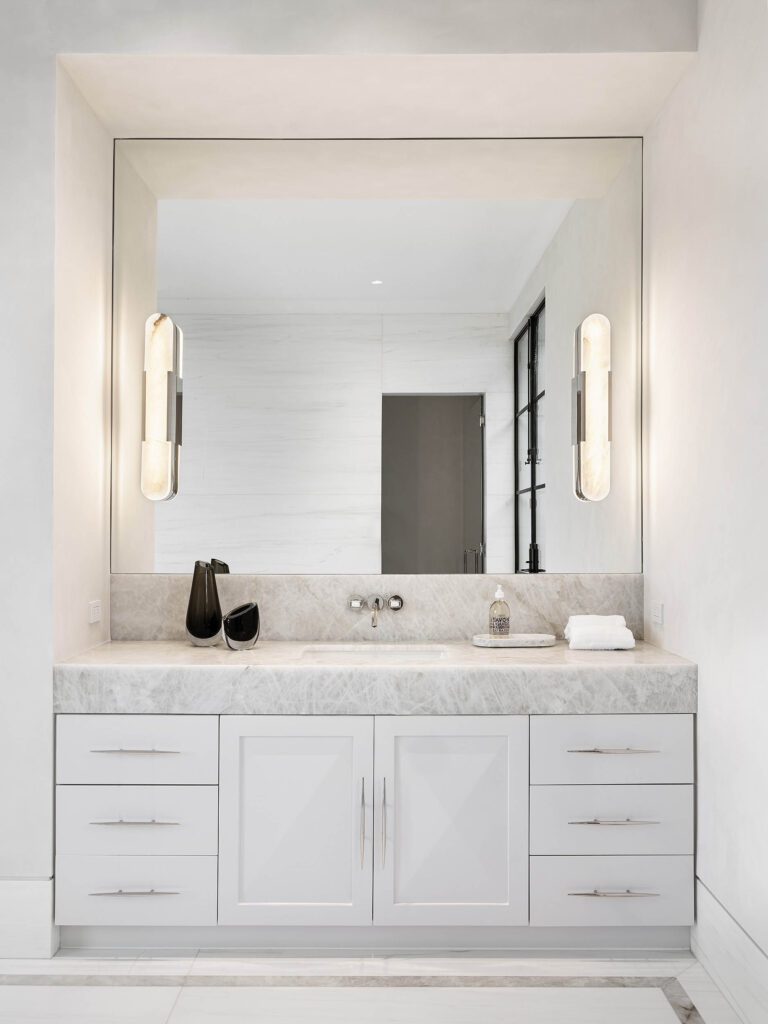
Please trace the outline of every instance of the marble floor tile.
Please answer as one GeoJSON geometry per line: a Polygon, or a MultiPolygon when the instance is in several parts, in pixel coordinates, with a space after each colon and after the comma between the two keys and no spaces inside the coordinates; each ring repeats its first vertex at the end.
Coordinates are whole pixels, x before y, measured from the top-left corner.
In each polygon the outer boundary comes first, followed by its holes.
{"type": "Polygon", "coordinates": [[[291,977],[304,976],[365,977],[387,974],[386,959],[370,957],[274,957],[217,955],[215,951],[200,951],[190,971],[191,976],[213,976],[222,977],[245,976],[282,976],[291,977]]]}
{"type": "Polygon", "coordinates": [[[125,988],[112,986],[102,987],[69,986],[0,986],[0,1023],[5,1024],[166,1024],[180,990],[176,988],[142,987],[125,988]]]}
{"type": "Polygon", "coordinates": [[[638,960],[620,959],[553,958],[418,957],[390,957],[380,961],[381,969],[384,974],[402,976],[411,975],[512,976],[526,976],[559,977],[569,976],[606,977],[641,977],[676,976],[694,963],[693,957],[658,958],[638,960]]]}
{"type": "Polygon", "coordinates": [[[97,955],[92,952],[87,956],[64,956],[57,954],[53,959],[0,959],[0,979],[16,976],[44,975],[57,976],[87,976],[127,974],[135,964],[137,959],[136,955],[117,957],[97,955]]]}
{"type": "Polygon", "coordinates": [[[192,978],[206,976],[229,977],[283,976],[340,977],[484,977],[530,976],[553,977],[573,976],[606,977],[675,977],[695,962],[691,956],[683,957],[643,959],[527,958],[459,956],[451,957],[398,956],[380,957],[273,957],[243,954],[234,956],[225,951],[201,950],[190,971],[192,978]]]}
{"type": "Polygon", "coordinates": [[[657,989],[476,988],[470,989],[422,988],[226,988],[186,987],[181,992],[167,1024],[249,1024],[278,1021],[282,1024],[386,1024],[510,1024],[515,1021],[537,1024],[617,1024],[679,1024],[678,1018],[663,994],[657,989]]]}
{"type": "Polygon", "coordinates": [[[160,957],[145,955],[139,956],[130,966],[129,975],[146,977],[155,976],[170,976],[186,978],[191,971],[196,959],[195,953],[181,957],[160,957]]]}
{"type": "Polygon", "coordinates": [[[679,976],[679,982],[690,999],[696,1006],[706,1024],[742,1024],[741,1019],[707,972],[701,964],[695,961],[692,965],[679,976]]]}

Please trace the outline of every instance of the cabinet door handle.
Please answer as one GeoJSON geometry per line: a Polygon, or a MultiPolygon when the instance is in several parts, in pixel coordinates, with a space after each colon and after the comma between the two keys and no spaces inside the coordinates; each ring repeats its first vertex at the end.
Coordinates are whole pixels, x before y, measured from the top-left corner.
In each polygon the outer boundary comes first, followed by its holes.
{"type": "Polygon", "coordinates": [[[134,825],[143,826],[177,826],[181,823],[177,821],[154,819],[122,819],[108,819],[91,821],[90,824],[96,826],[130,826],[134,825]]]}
{"type": "Polygon", "coordinates": [[[121,897],[144,896],[179,895],[180,891],[155,889],[154,888],[145,890],[135,889],[128,889],[130,890],[121,889],[92,892],[88,895],[100,897],[105,896],[116,896],[121,897]]]}
{"type": "Polygon", "coordinates": [[[645,754],[660,753],[660,750],[635,748],[604,748],[594,747],[592,748],[583,748],[569,749],[567,753],[588,754],[605,754],[609,755],[634,754],[645,754]]]}
{"type": "Polygon", "coordinates": [[[146,754],[177,755],[182,752],[177,750],[150,748],[128,748],[121,747],[115,748],[90,749],[90,753],[109,754],[146,754]]]}
{"type": "Polygon", "coordinates": [[[366,830],[365,825],[366,808],[365,801],[365,778],[363,777],[361,781],[361,796],[360,819],[360,861],[361,871],[364,867],[366,830]]]}
{"type": "Polygon", "coordinates": [[[655,820],[625,819],[612,819],[594,818],[587,820],[576,820],[567,822],[570,825],[608,826],[645,825],[657,825],[661,823],[655,820]]]}
{"type": "Polygon", "coordinates": [[[605,898],[635,898],[658,897],[660,894],[656,892],[648,892],[634,891],[629,889],[623,890],[601,890],[596,889],[589,891],[579,891],[567,893],[572,897],[605,898]]]}
{"type": "Polygon", "coordinates": [[[381,820],[382,842],[382,868],[384,868],[386,861],[387,839],[387,797],[386,776],[383,780],[382,795],[382,809],[381,820]]]}

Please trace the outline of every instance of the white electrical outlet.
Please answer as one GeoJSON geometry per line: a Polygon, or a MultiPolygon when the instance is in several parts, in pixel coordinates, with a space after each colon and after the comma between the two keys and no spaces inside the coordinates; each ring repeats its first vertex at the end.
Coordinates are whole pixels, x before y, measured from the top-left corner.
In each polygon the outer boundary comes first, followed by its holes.
{"type": "Polygon", "coordinates": [[[651,602],[651,623],[659,625],[663,625],[664,621],[664,604],[661,602],[651,602]]]}
{"type": "Polygon", "coordinates": [[[88,621],[90,625],[101,621],[102,612],[100,600],[93,600],[88,603],[88,621]]]}

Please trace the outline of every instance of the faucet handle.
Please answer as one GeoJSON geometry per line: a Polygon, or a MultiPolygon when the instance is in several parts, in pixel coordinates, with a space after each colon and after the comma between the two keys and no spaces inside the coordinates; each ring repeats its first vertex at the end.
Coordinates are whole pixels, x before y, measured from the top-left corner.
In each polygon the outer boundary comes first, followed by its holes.
{"type": "Polygon", "coordinates": [[[393,595],[387,599],[387,604],[390,609],[394,611],[402,610],[404,602],[401,596],[397,595],[393,595]]]}
{"type": "Polygon", "coordinates": [[[352,596],[349,600],[348,605],[350,609],[357,610],[361,610],[365,607],[366,603],[365,598],[358,596],[352,596]]]}

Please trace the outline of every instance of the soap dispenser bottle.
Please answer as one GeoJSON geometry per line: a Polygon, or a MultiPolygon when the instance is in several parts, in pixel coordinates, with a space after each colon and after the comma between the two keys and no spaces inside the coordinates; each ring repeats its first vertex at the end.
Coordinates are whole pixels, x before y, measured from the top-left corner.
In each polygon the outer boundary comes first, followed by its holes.
{"type": "Polygon", "coordinates": [[[222,616],[213,567],[210,563],[198,560],[195,564],[186,620],[186,631],[189,641],[196,646],[213,646],[221,640],[222,616]]]}
{"type": "Polygon", "coordinates": [[[491,637],[508,637],[510,632],[510,609],[504,598],[504,591],[500,584],[495,592],[495,599],[490,608],[489,623],[489,633],[491,637]]]}

